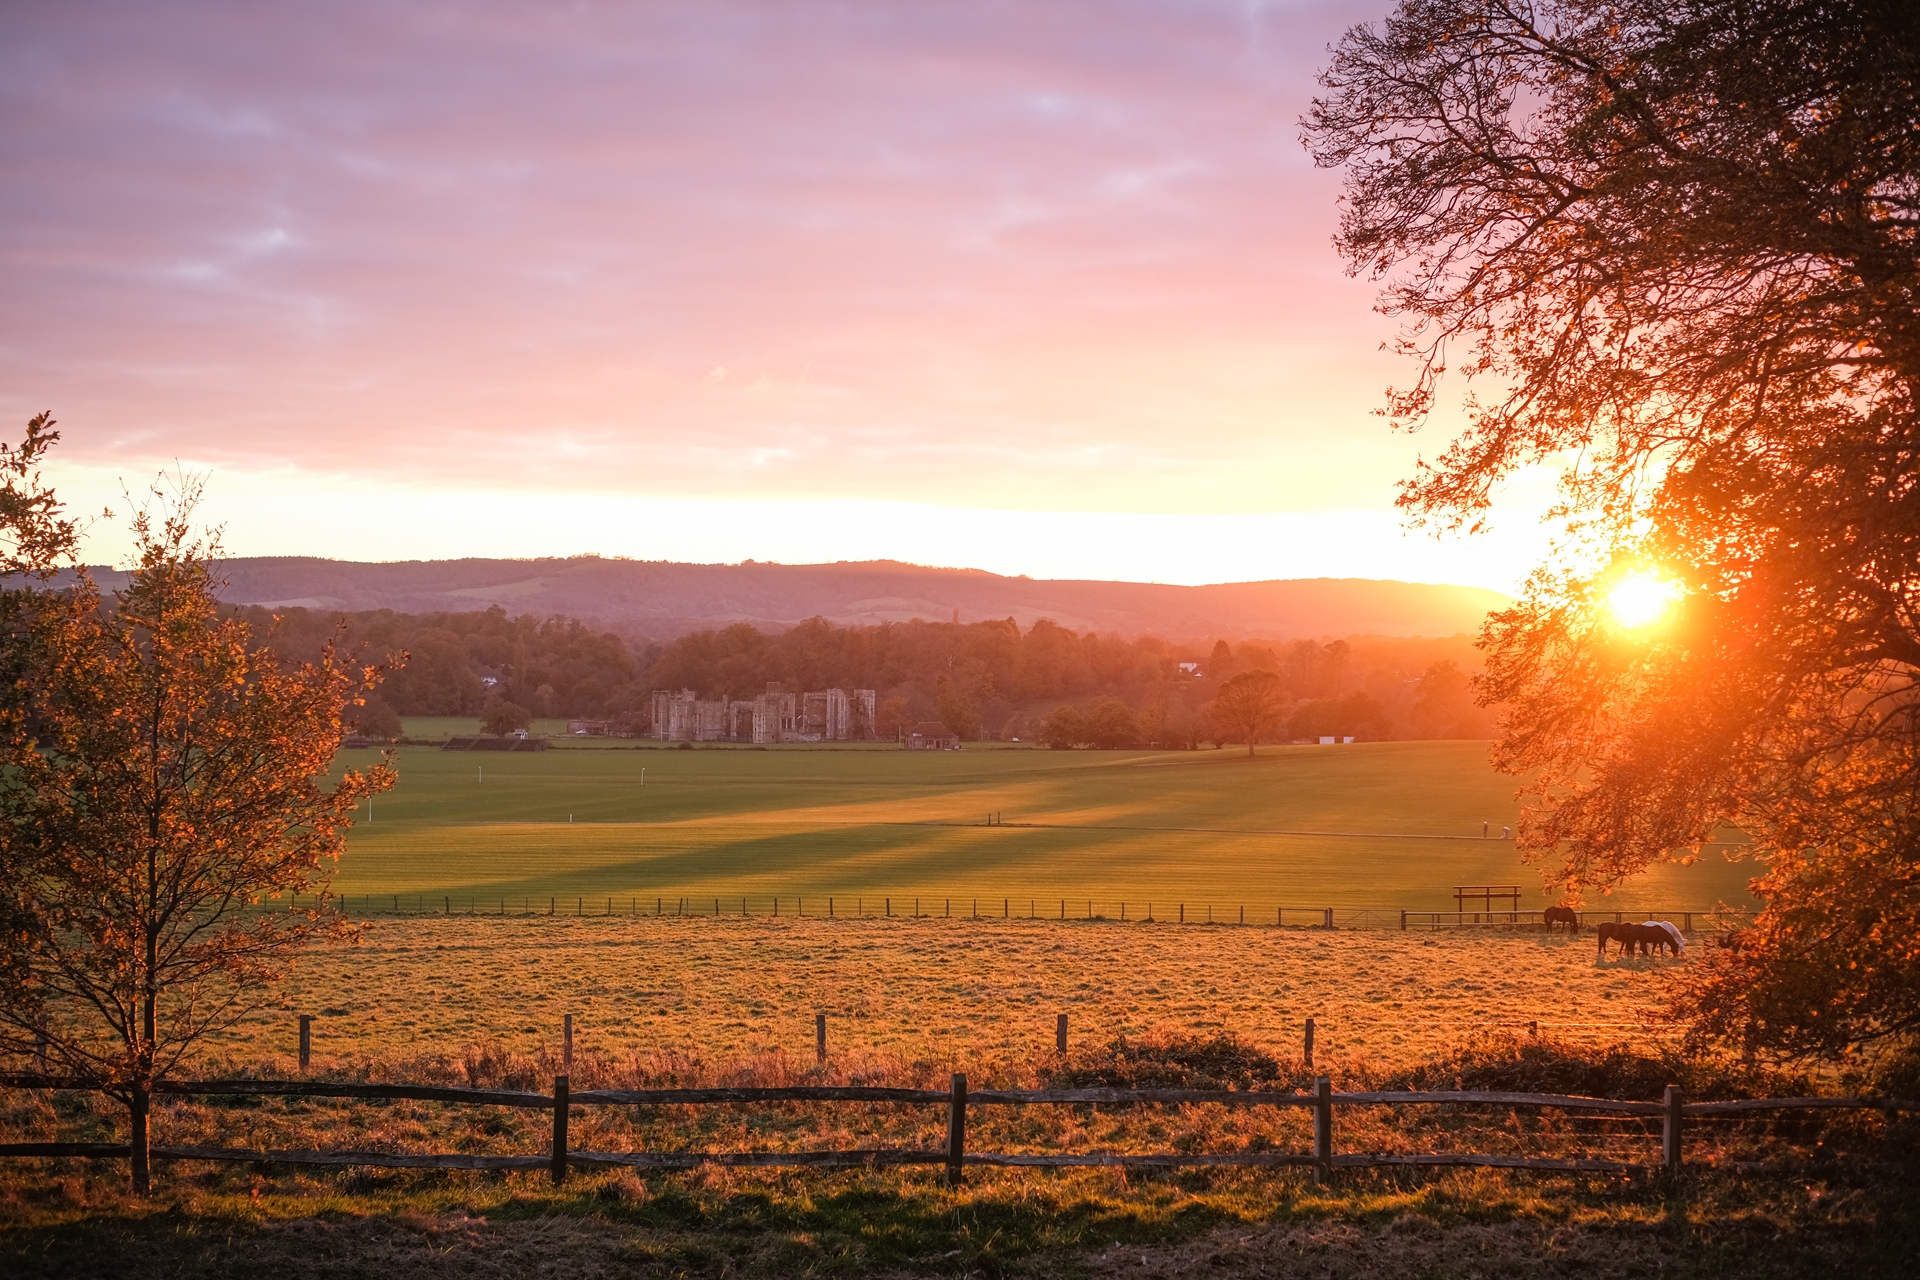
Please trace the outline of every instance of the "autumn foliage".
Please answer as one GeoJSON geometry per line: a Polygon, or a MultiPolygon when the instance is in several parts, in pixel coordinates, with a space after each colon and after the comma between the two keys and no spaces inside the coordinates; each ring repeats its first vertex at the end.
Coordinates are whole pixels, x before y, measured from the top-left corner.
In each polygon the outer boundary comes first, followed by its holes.
{"type": "Polygon", "coordinates": [[[1389,414],[1411,429],[1436,410],[1450,372],[1489,389],[1465,400],[1468,427],[1404,486],[1403,507],[1443,525],[1481,526],[1501,482],[1531,466],[1560,472],[1564,551],[1488,629],[1485,695],[1507,707],[1496,763],[1528,781],[1520,845],[1570,892],[1604,890],[1660,859],[1690,856],[1713,837],[1750,837],[1768,910],[1735,948],[1719,951],[1680,1006],[1700,1032],[1786,1053],[1825,1053],[1876,1040],[1913,1043],[1920,1032],[1920,705],[1920,423],[1914,402],[1920,374],[1920,9],[1908,4],[1722,0],[1403,0],[1382,25],[1353,28],[1340,43],[1305,126],[1317,160],[1347,171],[1347,200],[1338,240],[1353,269],[1381,276],[1416,377],[1390,398],[1389,414]],[[1670,584],[1674,602],[1659,618],[1630,620],[1608,602],[1629,574],[1670,584]]]}
{"type": "Polygon", "coordinates": [[[10,638],[22,678],[0,789],[10,968],[0,999],[0,1045],[16,1057],[42,1056],[55,1073],[101,1086],[127,1105],[132,1120],[135,1186],[147,1183],[148,1105],[154,1083],[174,1070],[195,1043],[257,1007],[302,945],[343,928],[325,890],[357,805],[394,781],[387,763],[322,786],[343,734],[343,715],[382,673],[328,651],[319,662],[285,667],[237,620],[222,618],[212,571],[214,548],[190,536],[191,494],[156,522],[135,516],[139,563],[126,589],[104,601],[83,573],[71,590],[37,592],[24,623],[10,638]]]}

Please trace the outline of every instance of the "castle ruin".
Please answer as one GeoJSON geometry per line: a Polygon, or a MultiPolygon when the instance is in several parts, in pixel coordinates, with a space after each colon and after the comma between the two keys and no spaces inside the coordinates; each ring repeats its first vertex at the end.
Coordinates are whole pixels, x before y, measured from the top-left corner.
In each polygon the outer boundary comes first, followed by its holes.
{"type": "Polygon", "coordinates": [[[870,740],[874,733],[876,694],[872,689],[833,689],[798,694],[786,691],[779,683],[769,683],[765,692],[750,700],[700,699],[693,690],[656,690],[651,693],[652,736],[662,741],[779,743],[870,740]]]}

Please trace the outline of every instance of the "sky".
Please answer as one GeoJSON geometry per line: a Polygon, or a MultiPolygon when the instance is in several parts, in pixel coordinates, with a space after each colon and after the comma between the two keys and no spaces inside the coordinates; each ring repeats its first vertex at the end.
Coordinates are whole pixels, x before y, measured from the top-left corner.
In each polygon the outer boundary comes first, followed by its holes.
{"type": "Polygon", "coordinates": [[[1522,481],[1491,536],[1442,540],[1404,528],[1392,508],[1395,482],[1444,444],[1452,419],[1399,436],[1374,411],[1409,368],[1383,350],[1398,322],[1373,312],[1377,282],[1347,277],[1334,250],[1339,175],[1314,170],[1297,135],[1328,45],[1387,1],[1344,2],[752,3],[9,3],[0,15],[0,428],[50,408],[65,434],[50,476],[76,509],[122,512],[88,526],[92,559],[124,556],[127,503],[163,472],[206,479],[202,517],[221,526],[227,552],[397,559],[590,553],[692,561],[898,559],[1044,576],[1196,582],[1331,575],[1462,582],[1513,590],[1542,552],[1543,478],[1522,481]]]}

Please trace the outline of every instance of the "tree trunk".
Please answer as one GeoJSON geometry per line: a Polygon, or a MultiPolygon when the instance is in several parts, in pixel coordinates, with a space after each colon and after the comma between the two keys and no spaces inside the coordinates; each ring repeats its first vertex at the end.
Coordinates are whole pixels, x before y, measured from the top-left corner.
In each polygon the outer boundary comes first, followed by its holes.
{"type": "Polygon", "coordinates": [[[150,1134],[149,1130],[150,1094],[144,1085],[136,1084],[129,1095],[131,1163],[132,1186],[136,1194],[146,1195],[150,1189],[150,1134]]]}

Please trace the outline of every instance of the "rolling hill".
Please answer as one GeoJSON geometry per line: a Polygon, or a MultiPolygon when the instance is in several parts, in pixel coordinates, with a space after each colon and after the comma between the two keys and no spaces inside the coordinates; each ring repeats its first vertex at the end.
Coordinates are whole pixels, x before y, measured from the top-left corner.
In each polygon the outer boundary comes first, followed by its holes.
{"type": "MultiPolygon", "coordinates": [[[[1505,605],[1508,597],[1483,588],[1361,579],[1299,579],[1192,586],[1109,581],[1043,580],[883,561],[803,565],[764,563],[692,564],[581,557],[562,559],[417,561],[366,563],[302,557],[264,557],[227,560],[225,598],[234,603],[358,611],[386,608],[410,613],[477,610],[497,604],[513,613],[565,614],[623,633],[661,639],[741,621],[774,631],[816,615],[845,627],[911,619],[972,621],[1010,617],[1024,627],[1043,616],[1076,630],[1190,640],[1218,637],[1278,640],[1359,634],[1445,636],[1476,630],[1487,610],[1505,605]]],[[[122,575],[99,569],[95,577],[111,587],[122,575]]]]}

